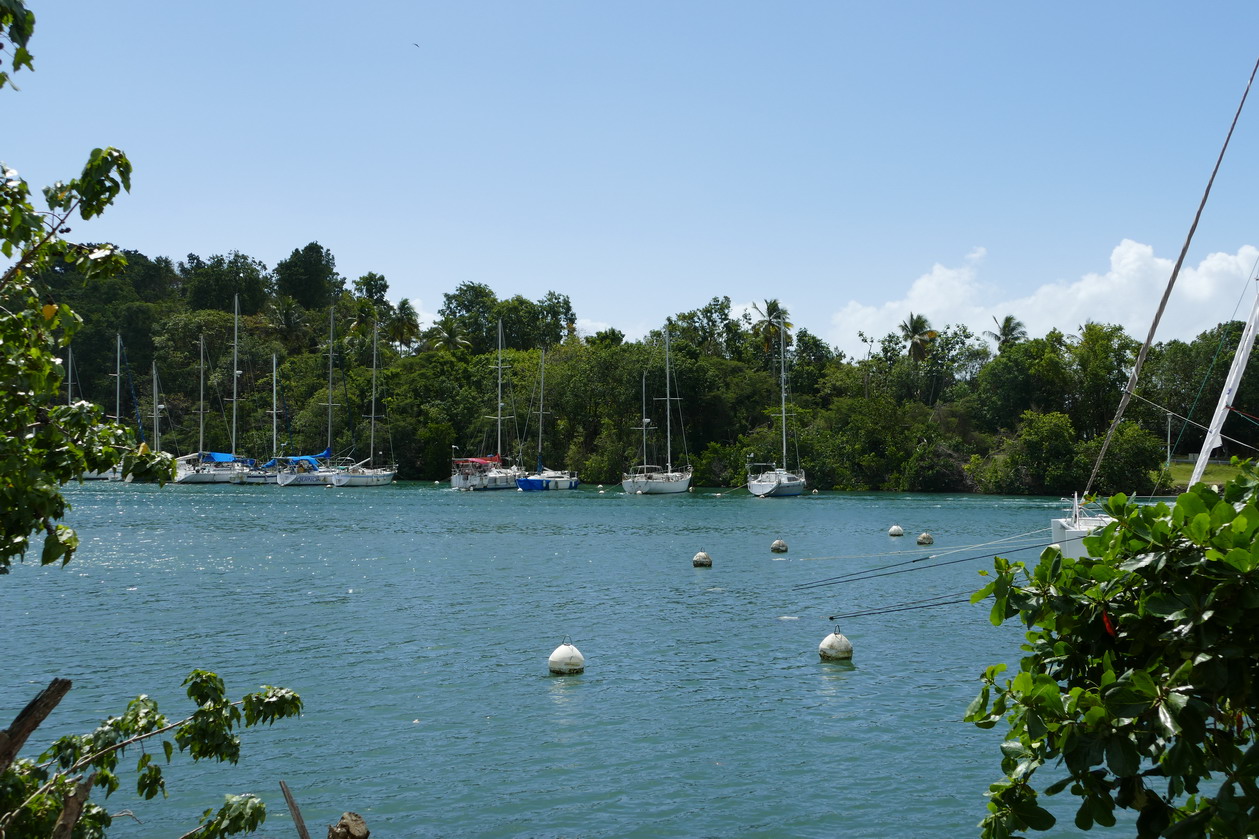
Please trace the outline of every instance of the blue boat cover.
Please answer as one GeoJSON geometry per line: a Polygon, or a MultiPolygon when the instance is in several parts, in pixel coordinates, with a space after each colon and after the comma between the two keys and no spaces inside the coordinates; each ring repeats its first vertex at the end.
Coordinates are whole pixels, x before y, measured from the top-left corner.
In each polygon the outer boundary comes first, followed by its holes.
{"type": "Polygon", "coordinates": [[[212,452],[201,452],[201,462],[230,463],[234,460],[232,455],[228,453],[212,452]]]}

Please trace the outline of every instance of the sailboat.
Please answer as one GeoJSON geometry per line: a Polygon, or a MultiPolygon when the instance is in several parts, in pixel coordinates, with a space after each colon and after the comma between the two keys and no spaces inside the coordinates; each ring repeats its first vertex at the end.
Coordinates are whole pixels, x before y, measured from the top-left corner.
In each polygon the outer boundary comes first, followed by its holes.
{"type": "Polygon", "coordinates": [[[276,473],[276,484],[281,487],[294,486],[333,486],[339,471],[331,465],[333,436],[332,412],[335,327],[334,323],[335,309],[330,306],[329,315],[330,328],[328,350],[327,424],[328,442],[325,451],[317,455],[287,457],[285,465],[276,473]]]}
{"type": "Polygon", "coordinates": [[[251,463],[247,469],[237,472],[231,479],[233,483],[242,484],[276,484],[280,463],[277,457],[278,418],[277,403],[277,355],[272,353],[272,408],[270,412],[272,417],[272,436],[271,459],[261,464],[251,463]]]}
{"type": "Polygon", "coordinates": [[[751,494],[758,497],[780,497],[797,496],[802,493],[805,485],[805,473],[800,469],[792,471],[786,470],[787,456],[786,367],[785,344],[786,324],[780,320],[778,326],[780,341],[780,389],[782,452],[782,467],[775,463],[765,464],[749,464],[750,467],[767,467],[757,474],[751,474],[753,469],[749,468],[747,487],[751,494]]]}
{"type": "Polygon", "coordinates": [[[177,457],[175,483],[186,484],[203,484],[237,482],[240,475],[248,468],[248,464],[235,454],[237,428],[236,423],[237,377],[238,357],[236,347],[239,336],[239,300],[235,299],[232,371],[233,377],[231,445],[232,453],[206,451],[204,442],[205,420],[205,335],[200,336],[199,349],[200,377],[199,384],[199,436],[197,453],[177,457]]]}
{"type": "Polygon", "coordinates": [[[334,485],[355,487],[388,485],[393,482],[397,471],[396,465],[378,466],[373,465],[373,457],[375,450],[376,405],[377,351],[378,329],[373,329],[373,356],[369,451],[368,458],[340,469],[334,479],[334,485]]]}
{"type": "Polygon", "coordinates": [[[516,482],[518,489],[525,491],[537,491],[575,489],[578,485],[580,480],[575,472],[551,469],[547,469],[543,464],[542,450],[543,440],[543,424],[544,410],[543,403],[545,388],[545,351],[541,353],[540,368],[538,424],[537,436],[538,440],[536,472],[518,478],[516,482]]]}
{"type": "Polygon", "coordinates": [[[669,332],[667,326],[664,333],[665,347],[665,368],[666,446],[665,450],[666,464],[663,469],[658,465],[646,464],[647,454],[646,436],[650,421],[646,416],[645,383],[644,377],[643,414],[641,429],[643,433],[642,463],[623,475],[622,486],[625,492],[631,494],[671,494],[688,492],[693,471],[690,465],[674,470],[671,448],[671,426],[672,404],[669,332]]]}
{"type": "Polygon", "coordinates": [[[524,471],[517,465],[505,466],[502,454],[503,365],[502,361],[503,341],[502,322],[498,322],[497,388],[496,435],[496,449],[493,455],[478,457],[452,459],[451,485],[453,489],[468,491],[474,490],[515,489],[517,479],[524,476],[524,471]]]}

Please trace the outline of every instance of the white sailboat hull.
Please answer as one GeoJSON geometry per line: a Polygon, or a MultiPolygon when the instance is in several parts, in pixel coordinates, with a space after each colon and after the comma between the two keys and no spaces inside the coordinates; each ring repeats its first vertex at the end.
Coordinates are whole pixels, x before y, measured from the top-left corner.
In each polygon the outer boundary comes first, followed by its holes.
{"type": "Polygon", "coordinates": [[[641,494],[645,495],[685,493],[689,490],[692,476],[690,471],[683,472],[655,472],[647,474],[640,474],[624,475],[622,482],[623,490],[628,494],[641,494]]]}
{"type": "Polygon", "coordinates": [[[779,467],[749,478],[747,486],[750,493],[758,497],[783,497],[798,496],[802,494],[805,487],[805,477],[803,472],[795,473],[779,467]]]}
{"type": "Polygon", "coordinates": [[[308,471],[284,470],[278,473],[276,477],[276,484],[281,487],[292,486],[335,486],[336,470],[322,469],[308,471]]]}
{"type": "Polygon", "coordinates": [[[352,468],[341,472],[336,476],[335,485],[349,487],[366,487],[390,485],[396,476],[396,470],[380,468],[352,468]]]}
{"type": "Polygon", "coordinates": [[[471,472],[459,471],[452,474],[451,481],[452,488],[457,490],[472,491],[511,489],[517,489],[516,479],[524,477],[524,472],[517,468],[497,468],[484,471],[475,471],[471,472]]]}

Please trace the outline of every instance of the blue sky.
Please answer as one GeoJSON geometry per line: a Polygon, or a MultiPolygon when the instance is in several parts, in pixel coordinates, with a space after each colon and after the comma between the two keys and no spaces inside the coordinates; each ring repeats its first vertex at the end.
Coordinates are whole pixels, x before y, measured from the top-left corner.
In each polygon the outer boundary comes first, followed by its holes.
{"type": "MultiPolygon", "coordinates": [[[[671,316],[727,294],[737,306],[778,297],[799,325],[853,355],[863,352],[857,330],[881,337],[913,311],[980,332],[1013,313],[1037,336],[1054,327],[1073,333],[1086,318],[1116,324],[1143,338],[1257,56],[1259,6],[1251,3],[737,2],[226,2],[213,3],[33,1],[36,72],[18,74],[19,92],[3,92],[1,160],[38,186],[76,174],[93,146],[118,145],[136,165],[133,190],[98,222],[77,225],[73,235],[173,258],[240,251],[271,266],[311,240],[330,248],[347,279],[375,270],[430,318],[460,281],[485,282],[501,296],[567,293],[587,334],[611,325],[636,338],[671,316]]],[[[1259,255],[1259,90],[1252,92],[1158,338],[1185,338],[1234,315],[1259,255]]]]}

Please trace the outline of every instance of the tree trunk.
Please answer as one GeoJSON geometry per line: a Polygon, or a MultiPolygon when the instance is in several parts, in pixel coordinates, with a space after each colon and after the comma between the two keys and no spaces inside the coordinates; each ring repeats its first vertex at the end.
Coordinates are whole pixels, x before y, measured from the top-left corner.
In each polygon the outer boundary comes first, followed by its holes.
{"type": "Polygon", "coordinates": [[[39,726],[71,688],[71,680],[56,678],[51,681],[49,686],[39,693],[17,716],[9,728],[0,732],[0,772],[4,772],[12,763],[30,735],[39,726]]]}

